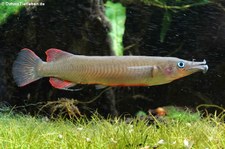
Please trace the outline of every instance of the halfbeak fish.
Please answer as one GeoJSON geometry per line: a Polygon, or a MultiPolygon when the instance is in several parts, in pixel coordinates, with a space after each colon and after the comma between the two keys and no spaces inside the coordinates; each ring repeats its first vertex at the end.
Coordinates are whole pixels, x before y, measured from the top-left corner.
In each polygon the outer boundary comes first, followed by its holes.
{"type": "Polygon", "coordinates": [[[57,49],[52,48],[46,51],[47,58],[47,62],[42,61],[34,52],[30,50],[25,48],[20,51],[16,60],[13,65],[12,72],[14,79],[18,86],[24,86],[32,82],[44,77],[50,77],[50,82],[53,87],[60,89],[66,89],[73,86],[77,84],[98,84],[108,86],[149,86],[165,84],[177,79],[184,77],[199,71],[206,73],[208,69],[205,59],[203,62],[199,62],[189,61],[173,57],[166,57],[144,56],[90,56],[74,55],[70,53],[57,49]]]}

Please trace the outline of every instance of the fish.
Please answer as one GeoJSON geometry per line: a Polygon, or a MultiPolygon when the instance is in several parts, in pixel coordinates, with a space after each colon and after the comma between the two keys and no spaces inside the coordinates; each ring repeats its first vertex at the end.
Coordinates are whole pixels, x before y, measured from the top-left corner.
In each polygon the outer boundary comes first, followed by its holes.
{"type": "Polygon", "coordinates": [[[13,64],[12,70],[12,74],[16,84],[20,87],[24,86],[44,77],[50,77],[49,81],[52,86],[58,89],[67,89],[76,85],[77,84],[92,84],[108,86],[150,86],[166,84],[194,73],[202,71],[204,74],[209,69],[205,59],[202,62],[190,61],[174,57],[146,56],[95,56],[75,55],[62,50],[53,48],[49,49],[45,52],[47,56],[46,62],[41,60],[33,51],[27,48],[24,48],[19,52],[17,57],[13,64]]]}

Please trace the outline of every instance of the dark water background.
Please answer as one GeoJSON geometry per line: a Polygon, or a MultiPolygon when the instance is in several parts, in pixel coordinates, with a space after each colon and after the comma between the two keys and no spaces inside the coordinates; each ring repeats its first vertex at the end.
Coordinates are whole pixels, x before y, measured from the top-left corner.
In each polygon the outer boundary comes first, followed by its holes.
{"type": "MultiPolygon", "coordinates": [[[[212,4],[190,8],[186,10],[178,11],[172,13],[172,21],[164,42],[160,43],[160,33],[162,20],[165,10],[155,7],[142,4],[125,4],[127,11],[126,29],[124,37],[124,47],[134,44],[134,46],[127,50],[125,54],[157,56],[172,56],[190,60],[195,59],[201,61],[205,58],[209,66],[209,70],[206,74],[198,73],[165,85],[149,87],[124,87],[114,88],[109,92],[103,95],[96,101],[87,105],[77,105],[83,113],[89,113],[97,109],[103,115],[127,112],[133,114],[140,110],[146,111],[150,108],[172,105],[181,106],[195,107],[200,104],[216,104],[221,106],[225,106],[225,11],[216,5],[212,4]],[[112,99],[115,98],[115,104],[112,99]]],[[[81,86],[83,90],[75,92],[70,92],[55,89],[49,85],[48,78],[42,79],[24,87],[20,88],[16,86],[11,74],[12,63],[15,59],[17,54],[21,49],[26,47],[31,49],[44,60],[46,57],[44,52],[50,48],[57,48],[77,54],[90,55],[110,55],[110,49],[107,37],[107,29],[102,22],[97,19],[96,13],[93,9],[92,1],[46,0],[45,6],[29,9],[25,8],[19,13],[10,17],[5,24],[0,26],[0,97],[1,103],[14,106],[14,105],[21,106],[44,101],[52,101],[62,97],[78,99],[82,101],[86,101],[91,99],[98,95],[101,91],[90,85],[81,86]]],[[[29,106],[24,109],[29,113],[35,113],[36,107],[29,106]]]]}

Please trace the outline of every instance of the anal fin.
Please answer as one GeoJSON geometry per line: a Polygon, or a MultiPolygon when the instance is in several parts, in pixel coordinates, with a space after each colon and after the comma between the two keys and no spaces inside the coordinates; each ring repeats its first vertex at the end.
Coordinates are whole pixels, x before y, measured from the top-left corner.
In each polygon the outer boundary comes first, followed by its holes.
{"type": "Polygon", "coordinates": [[[59,78],[50,78],[50,80],[49,81],[52,86],[56,88],[61,89],[68,90],[68,88],[69,88],[76,85],[77,84],[68,81],[57,79],[59,78]]]}

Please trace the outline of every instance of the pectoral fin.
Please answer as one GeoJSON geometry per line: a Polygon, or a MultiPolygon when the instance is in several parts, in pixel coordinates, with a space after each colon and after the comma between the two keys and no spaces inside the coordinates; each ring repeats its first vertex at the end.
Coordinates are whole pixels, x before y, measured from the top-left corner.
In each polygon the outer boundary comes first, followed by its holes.
{"type": "Polygon", "coordinates": [[[141,75],[145,74],[149,76],[153,77],[153,74],[154,66],[131,66],[127,67],[129,71],[130,69],[132,72],[133,73],[137,75],[141,75]]]}
{"type": "Polygon", "coordinates": [[[109,86],[101,85],[95,85],[95,87],[97,90],[106,88],[107,87],[109,86]]]}

